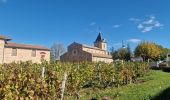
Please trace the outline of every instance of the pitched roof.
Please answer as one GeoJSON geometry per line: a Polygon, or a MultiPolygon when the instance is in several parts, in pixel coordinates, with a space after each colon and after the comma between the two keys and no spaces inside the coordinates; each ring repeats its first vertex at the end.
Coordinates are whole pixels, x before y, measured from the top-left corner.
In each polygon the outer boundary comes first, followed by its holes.
{"type": "Polygon", "coordinates": [[[83,47],[94,49],[104,51],[106,51],[97,47],[91,46],[85,45],[87,44],[82,44],[75,42],[74,42],[68,46],[75,45],[79,45],[83,47]]]}
{"type": "Polygon", "coordinates": [[[0,35],[0,39],[8,41],[12,40],[12,39],[6,36],[4,36],[0,35]]]}
{"type": "Polygon", "coordinates": [[[5,47],[19,48],[26,49],[31,49],[44,50],[49,51],[51,50],[43,46],[36,45],[22,44],[15,43],[9,42],[8,41],[5,45],[5,47]]]}
{"type": "Polygon", "coordinates": [[[101,49],[97,47],[89,46],[84,44],[81,46],[88,48],[99,50],[103,51],[107,51],[102,49],[101,49]]]}
{"type": "Polygon", "coordinates": [[[75,45],[81,45],[82,47],[82,44],[75,42],[74,42],[68,46],[75,45]]]}
{"type": "Polygon", "coordinates": [[[99,33],[95,41],[95,43],[98,42],[105,42],[101,35],[101,33],[99,33]]]}

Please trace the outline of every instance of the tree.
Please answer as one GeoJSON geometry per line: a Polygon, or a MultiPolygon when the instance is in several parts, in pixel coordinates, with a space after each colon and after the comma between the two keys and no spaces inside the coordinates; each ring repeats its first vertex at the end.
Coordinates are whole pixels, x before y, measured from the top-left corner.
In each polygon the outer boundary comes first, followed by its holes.
{"type": "Polygon", "coordinates": [[[116,49],[115,51],[113,47],[112,46],[111,53],[113,60],[119,59],[118,55],[118,51],[116,49]]]}
{"type": "Polygon", "coordinates": [[[119,49],[118,50],[118,55],[119,59],[124,60],[126,60],[127,54],[128,53],[127,48],[121,48],[119,49]]]}
{"type": "Polygon", "coordinates": [[[113,49],[111,53],[113,58],[113,60],[119,59],[123,60],[128,61],[131,59],[131,50],[129,45],[127,45],[127,48],[121,48],[117,50],[115,50],[113,49]]]}
{"type": "Polygon", "coordinates": [[[66,51],[66,49],[65,49],[63,44],[58,43],[54,43],[51,47],[51,60],[60,60],[60,56],[64,54],[66,51]]]}
{"type": "Polygon", "coordinates": [[[161,50],[159,46],[157,44],[149,42],[143,42],[139,44],[136,48],[134,54],[135,52],[135,56],[140,57],[142,57],[144,61],[151,60],[158,61],[160,58],[161,54],[161,50]]]}
{"type": "Polygon", "coordinates": [[[127,52],[125,58],[128,62],[129,60],[130,62],[132,54],[131,49],[129,44],[127,44],[127,52]]]}
{"type": "Polygon", "coordinates": [[[159,45],[157,46],[161,49],[161,53],[160,60],[165,60],[167,56],[167,55],[170,51],[170,49],[166,48],[165,48],[161,45],[159,45]]]}

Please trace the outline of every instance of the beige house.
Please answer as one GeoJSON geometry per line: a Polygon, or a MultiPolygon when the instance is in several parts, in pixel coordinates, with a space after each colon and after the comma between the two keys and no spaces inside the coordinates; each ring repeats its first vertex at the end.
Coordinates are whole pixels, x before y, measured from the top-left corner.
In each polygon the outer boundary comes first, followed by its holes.
{"type": "Polygon", "coordinates": [[[85,61],[96,62],[100,62],[98,61],[109,63],[113,62],[111,54],[110,56],[107,50],[107,44],[103,38],[102,40],[101,33],[99,33],[99,34],[95,42],[94,41],[94,46],[89,46],[81,44],[75,42],[68,46],[68,52],[64,54],[60,57],[60,60],[64,62],[80,62],[85,61]]]}
{"type": "Polygon", "coordinates": [[[11,39],[5,36],[0,36],[0,64],[5,63],[17,62],[22,61],[32,61],[34,63],[40,63],[43,58],[45,60],[48,61],[50,60],[50,50],[48,48],[41,46],[31,45],[25,44],[21,44],[9,42],[11,39]]]}

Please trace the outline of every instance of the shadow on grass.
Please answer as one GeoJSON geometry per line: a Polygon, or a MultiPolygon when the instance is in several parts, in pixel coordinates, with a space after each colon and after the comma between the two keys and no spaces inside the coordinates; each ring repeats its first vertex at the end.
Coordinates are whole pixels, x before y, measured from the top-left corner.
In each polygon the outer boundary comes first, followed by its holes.
{"type": "Polygon", "coordinates": [[[170,100],[170,87],[166,89],[154,97],[150,99],[152,100],[170,100]]]}
{"type": "Polygon", "coordinates": [[[165,72],[170,72],[170,67],[153,67],[149,69],[156,70],[161,70],[165,72]]]}
{"type": "Polygon", "coordinates": [[[162,71],[166,72],[170,72],[170,67],[164,67],[163,66],[162,71]]]}

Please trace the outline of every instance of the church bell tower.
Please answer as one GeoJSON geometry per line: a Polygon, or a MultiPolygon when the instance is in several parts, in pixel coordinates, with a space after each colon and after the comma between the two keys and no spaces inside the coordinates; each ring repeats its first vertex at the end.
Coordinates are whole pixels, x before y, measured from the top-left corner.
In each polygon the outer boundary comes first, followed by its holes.
{"type": "Polygon", "coordinates": [[[101,33],[99,33],[94,43],[94,47],[95,47],[99,48],[103,50],[107,50],[107,42],[102,38],[101,33]]]}

